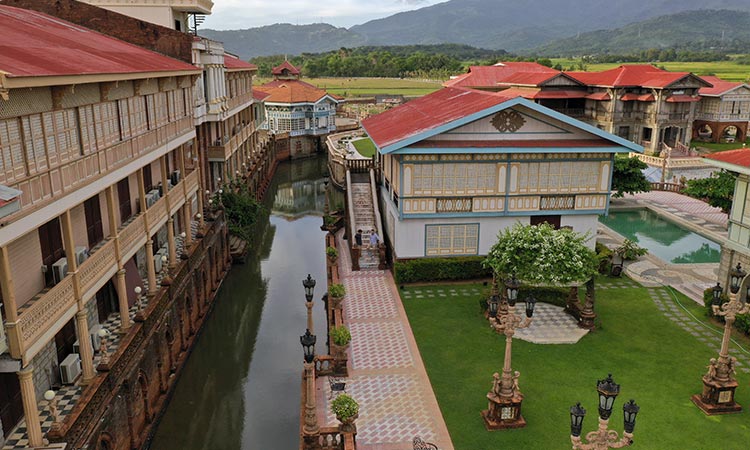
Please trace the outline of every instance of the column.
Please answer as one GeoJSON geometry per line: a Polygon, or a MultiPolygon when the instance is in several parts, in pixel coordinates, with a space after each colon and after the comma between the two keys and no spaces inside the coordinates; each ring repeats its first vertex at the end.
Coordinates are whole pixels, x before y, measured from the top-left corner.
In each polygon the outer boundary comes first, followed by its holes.
{"type": "Polygon", "coordinates": [[[148,295],[151,296],[155,295],[158,289],[156,278],[156,274],[155,269],[153,247],[153,242],[150,237],[146,240],[145,248],[145,252],[147,272],[148,288],[148,295]]]}
{"type": "Polygon", "coordinates": [[[125,274],[126,273],[125,269],[119,269],[116,275],[117,279],[116,280],[119,310],[121,318],[121,332],[124,333],[129,329],[131,324],[130,321],[128,301],[125,274]]]}
{"type": "Polygon", "coordinates": [[[167,221],[168,242],[169,258],[169,268],[170,270],[176,267],[176,250],[174,228],[174,221],[171,215],[167,221]]]}
{"type": "MultiPolygon", "coordinates": [[[[14,283],[11,274],[7,247],[0,247],[0,290],[4,302],[5,320],[6,318],[7,339],[11,356],[15,358],[20,358],[21,354],[20,342],[16,328],[17,316],[17,309],[14,283]]],[[[0,322],[0,327],[3,326],[0,322]]]]}
{"type": "Polygon", "coordinates": [[[93,351],[87,321],[87,310],[79,310],[76,314],[76,327],[80,350],[80,357],[82,362],[83,382],[82,384],[89,384],[94,378],[96,374],[93,364],[93,351]]]}
{"type": "Polygon", "coordinates": [[[22,397],[22,401],[29,442],[29,447],[41,447],[43,443],[40,419],[35,391],[33,377],[33,368],[30,366],[16,373],[19,378],[22,397]]]}
{"type": "Polygon", "coordinates": [[[184,253],[187,253],[187,248],[192,245],[193,238],[192,237],[192,231],[191,226],[192,218],[190,201],[190,197],[186,197],[186,201],[182,208],[183,214],[183,221],[185,225],[185,229],[186,237],[184,241],[185,251],[184,253]]]}

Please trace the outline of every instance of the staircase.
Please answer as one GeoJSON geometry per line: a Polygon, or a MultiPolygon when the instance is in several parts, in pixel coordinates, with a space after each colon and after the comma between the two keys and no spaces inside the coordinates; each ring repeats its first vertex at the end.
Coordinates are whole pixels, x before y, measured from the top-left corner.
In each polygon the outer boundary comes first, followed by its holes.
{"type": "MultiPolygon", "coordinates": [[[[377,249],[368,249],[370,240],[370,230],[377,229],[373,203],[372,191],[370,182],[369,173],[351,173],[351,184],[349,187],[352,197],[353,203],[354,231],[361,229],[363,245],[359,262],[360,270],[377,270],[379,263],[379,255],[377,249]]],[[[381,242],[384,237],[380,236],[381,242]]]]}

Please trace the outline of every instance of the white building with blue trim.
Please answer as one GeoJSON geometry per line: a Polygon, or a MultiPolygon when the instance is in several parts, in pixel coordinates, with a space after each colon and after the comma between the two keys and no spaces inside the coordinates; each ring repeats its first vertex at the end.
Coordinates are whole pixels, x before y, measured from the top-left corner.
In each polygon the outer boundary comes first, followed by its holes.
{"type": "MultiPolygon", "coordinates": [[[[486,254],[495,241],[499,231],[516,223],[533,224],[545,222],[595,236],[599,215],[607,213],[611,192],[613,163],[616,153],[643,152],[641,146],[522,98],[511,98],[492,93],[457,88],[446,88],[362,121],[362,125],[377,147],[381,171],[380,197],[385,231],[395,259],[403,259],[486,254]]],[[[595,239],[589,241],[593,249],[595,239]]]]}

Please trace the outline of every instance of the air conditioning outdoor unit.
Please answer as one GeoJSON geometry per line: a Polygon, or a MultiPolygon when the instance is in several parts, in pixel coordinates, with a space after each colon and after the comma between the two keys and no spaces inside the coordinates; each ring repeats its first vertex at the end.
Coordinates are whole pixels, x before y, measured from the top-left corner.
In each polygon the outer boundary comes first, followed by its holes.
{"type": "Polygon", "coordinates": [[[66,275],[68,271],[67,257],[61,258],[52,265],[54,283],[56,284],[62,281],[62,280],[66,275]]]}
{"type": "Polygon", "coordinates": [[[155,254],[153,258],[154,258],[154,262],[155,272],[160,273],[162,269],[162,261],[161,256],[163,255],[155,254]]]}
{"type": "Polygon", "coordinates": [[[89,256],[89,251],[87,247],[83,246],[76,246],[75,249],[76,260],[78,265],[82,264],[89,256]]]}
{"type": "Polygon", "coordinates": [[[170,175],[170,180],[173,186],[177,185],[181,179],[181,174],[179,170],[174,170],[170,175]]]}
{"type": "Polygon", "coordinates": [[[60,364],[60,370],[61,380],[63,384],[73,384],[76,379],[81,373],[81,365],[80,354],[76,353],[72,353],[65,358],[60,364]]]}
{"type": "Polygon", "coordinates": [[[159,200],[160,197],[158,191],[150,191],[150,192],[146,194],[145,198],[147,207],[150,207],[159,200]]]}

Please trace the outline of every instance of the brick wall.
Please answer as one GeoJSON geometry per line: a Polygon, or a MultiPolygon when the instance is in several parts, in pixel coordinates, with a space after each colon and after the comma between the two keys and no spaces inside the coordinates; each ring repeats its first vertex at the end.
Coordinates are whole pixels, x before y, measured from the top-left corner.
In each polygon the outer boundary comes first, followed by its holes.
{"type": "Polygon", "coordinates": [[[117,13],[73,0],[0,0],[2,4],[15,7],[39,11],[136,45],[192,64],[192,39],[191,35],[136,19],[117,13]]]}
{"type": "Polygon", "coordinates": [[[59,370],[59,366],[57,360],[57,351],[54,339],[47,343],[41,351],[33,358],[32,363],[34,369],[33,376],[35,390],[38,403],[43,397],[43,393],[49,389],[54,384],[60,381],[59,370]]]}

